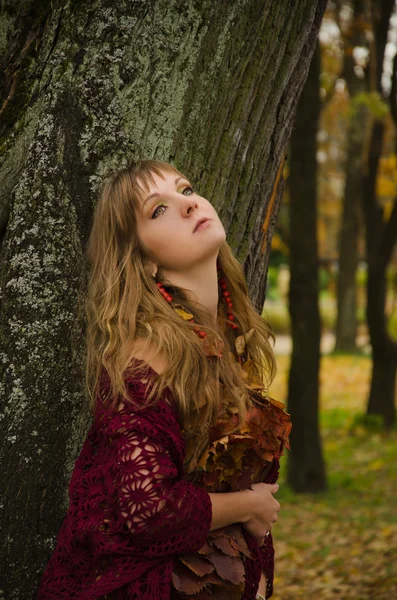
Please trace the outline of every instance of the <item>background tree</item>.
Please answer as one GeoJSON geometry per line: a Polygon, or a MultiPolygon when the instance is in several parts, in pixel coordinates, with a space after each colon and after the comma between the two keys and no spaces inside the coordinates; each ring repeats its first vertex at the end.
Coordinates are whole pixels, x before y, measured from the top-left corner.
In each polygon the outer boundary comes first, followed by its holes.
{"type": "Polygon", "coordinates": [[[350,100],[350,120],[347,135],[347,148],[345,166],[345,182],[342,214],[340,228],[339,263],[337,286],[337,314],[335,351],[352,352],[356,351],[357,320],[356,275],[358,260],[358,242],[360,225],[362,221],[361,214],[361,205],[363,174],[366,144],[368,137],[368,111],[367,104],[368,80],[365,76],[364,71],[357,63],[354,53],[354,49],[368,47],[368,35],[370,28],[370,6],[368,0],[353,0],[353,15],[347,31],[343,32],[344,52],[344,67],[341,76],[345,81],[348,89],[350,100]]]}
{"type": "Polygon", "coordinates": [[[318,409],[321,324],[318,303],[318,259],[317,236],[317,134],[321,105],[319,89],[320,67],[320,50],[318,42],[310,67],[309,74],[298,103],[295,125],[290,144],[291,152],[289,183],[290,197],[289,213],[290,217],[289,237],[290,265],[289,309],[291,318],[291,333],[293,345],[288,385],[288,407],[293,425],[291,436],[291,452],[288,457],[288,470],[287,481],[295,491],[312,492],[323,490],[326,486],[325,468],[319,434],[318,409]]]}
{"type": "MultiPolygon", "coordinates": [[[[386,292],[386,270],[397,240],[397,203],[396,198],[388,216],[377,198],[377,178],[385,131],[385,119],[377,119],[373,120],[368,159],[367,170],[364,177],[363,206],[366,234],[366,249],[368,268],[367,291],[367,320],[372,349],[372,375],[367,414],[381,415],[386,427],[392,427],[395,420],[395,396],[397,357],[397,342],[392,339],[388,331],[385,312],[386,292]]],[[[382,85],[383,67],[390,20],[395,6],[394,0],[372,0],[374,43],[371,66],[374,90],[381,96],[385,96],[382,85]]],[[[396,59],[393,66],[392,87],[390,97],[393,113],[395,116],[396,96],[396,59]]]]}
{"type": "Polygon", "coordinates": [[[64,515],[68,477],[88,423],[84,395],[82,369],[84,323],[77,299],[84,291],[85,274],[84,251],[98,188],[105,175],[137,156],[170,160],[194,179],[201,193],[214,203],[225,225],[231,245],[244,265],[253,300],[260,310],[263,306],[266,266],[282,185],[273,204],[266,233],[267,251],[261,253],[262,227],[276,175],[290,134],[295,107],[304,82],[326,1],[304,0],[300,2],[260,0],[229,2],[158,0],[80,2],[57,0],[50,3],[22,0],[18,3],[3,1],[0,15],[4,33],[1,43],[2,80],[0,191],[1,267],[0,353],[1,385],[1,530],[2,544],[0,561],[3,566],[0,588],[8,600],[32,598],[41,571],[52,550],[56,534],[64,515]]]}

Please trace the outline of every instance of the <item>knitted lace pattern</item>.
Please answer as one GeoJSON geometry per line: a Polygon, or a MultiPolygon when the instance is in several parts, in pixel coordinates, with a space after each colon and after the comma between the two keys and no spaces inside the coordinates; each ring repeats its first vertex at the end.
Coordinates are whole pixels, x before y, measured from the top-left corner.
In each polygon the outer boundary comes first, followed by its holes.
{"type": "MultiPolygon", "coordinates": [[[[69,508],[59,533],[55,549],[45,570],[39,587],[38,600],[169,600],[171,596],[171,579],[174,559],[179,554],[197,552],[205,543],[212,521],[212,507],[210,498],[206,490],[184,480],[185,447],[170,388],[166,389],[156,404],[143,408],[135,408],[129,403],[113,409],[106,409],[98,402],[93,422],[75,465],[69,486],[69,508]]],[[[273,577],[273,547],[271,535],[266,537],[265,545],[260,548],[249,534],[244,535],[254,558],[246,561],[246,586],[242,600],[254,600],[262,569],[268,578],[268,591],[266,598],[270,597],[273,577]]],[[[139,376],[126,379],[127,388],[135,403],[143,405],[149,384],[139,376]]],[[[152,376],[156,373],[145,363],[145,377],[152,376]]],[[[278,464],[272,477],[277,480],[278,464]]],[[[103,377],[101,385],[107,386],[107,379],[103,377]]]]}

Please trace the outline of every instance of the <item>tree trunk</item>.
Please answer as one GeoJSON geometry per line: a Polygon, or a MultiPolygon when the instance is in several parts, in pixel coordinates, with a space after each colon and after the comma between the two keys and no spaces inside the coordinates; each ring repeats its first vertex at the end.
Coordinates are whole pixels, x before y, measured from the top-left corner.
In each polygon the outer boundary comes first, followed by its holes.
{"type": "Polygon", "coordinates": [[[373,348],[373,356],[372,373],[369,398],[367,408],[367,415],[380,415],[383,419],[384,428],[390,429],[394,426],[396,417],[395,402],[397,355],[394,345],[390,345],[386,343],[382,345],[376,343],[373,348]]]}
{"type": "Polygon", "coordinates": [[[370,391],[367,409],[367,415],[380,415],[383,419],[383,423],[386,429],[390,429],[394,426],[396,413],[394,403],[390,403],[390,398],[395,398],[396,380],[397,358],[395,352],[391,351],[387,348],[382,348],[378,353],[378,349],[374,350],[373,355],[372,373],[370,391]]]}
{"type": "Polygon", "coordinates": [[[345,37],[344,44],[344,70],[342,75],[346,82],[349,92],[352,111],[347,137],[348,141],[348,147],[346,163],[346,177],[340,233],[339,267],[337,289],[337,317],[335,350],[341,352],[356,352],[356,343],[357,327],[356,274],[358,262],[358,240],[361,221],[360,217],[362,190],[363,168],[363,153],[366,136],[366,126],[369,112],[362,102],[358,102],[359,94],[368,90],[368,85],[366,79],[357,77],[354,69],[355,63],[353,55],[353,47],[367,45],[363,32],[363,23],[367,16],[367,8],[368,2],[361,0],[354,0],[354,12],[350,35],[345,37]]]}
{"type": "MultiPolygon", "coordinates": [[[[397,358],[397,343],[391,339],[388,333],[385,311],[386,297],[386,270],[397,241],[397,198],[388,221],[384,221],[382,207],[377,203],[376,184],[379,162],[382,153],[385,125],[382,120],[374,119],[369,150],[367,172],[364,177],[363,194],[363,208],[366,232],[366,248],[368,268],[367,289],[367,320],[372,349],[372,377],[367,408],[367,414],[381,415],[385,428],[391,428],[395,421],[395,389],[397,358]]],[[[394,8],[394,0],[380,1],[373,1],[374,11],[375,55],[376,66],[375,79],[377,91],[382,94],[381,82],[386,43],[390,19],[394,8]]],[[[397,60],[395,57],[393,69],[390,99],[393,117],[397,126],[396,90],[397,60]]]]}
{"type": "Polygon", "coordinates": [[[396,390],[397,344],[388,334],[385,310],[387,288],[386,279],[386,270],[392,254],[393,249],[397,241],[397,201],[396,199],[386,228],[383,224],[381,209],[375,212],[378,217],[378,230],[383,229],[382,236],[377,251],[368,262],[367,301],[367,316],[372,348],[372,375],[367,408],[367,414],[381,415],[385,428],[391,428],[395,425],[396,411],[395,404],[396,390]]]}
{"type": "Polygon", "coordinates": [[[67,481],[89,423],[83,383],[84,325],[81,302],[85,287],[84,251],[99,185],[110,171],[139,156],[170,160],[196,182],[201,193],[212,201],[224,222],[229,242],[244,265],[253,300],[261,311],[264,298],[266,266],[281,190],[274,204],[267,234],[267,252],[261,254],[262,228],[276,176],[290,134],[295,107],[302,88],[325,6],[325,0],[296,1],[244,0],[238,2],[121,0],[117,2],[61,0],[45,3],[26,0],[18,3],[18,13],[12,3],[2,3],[1,16],[8,41],[2,52],[2,107],[0,180],[0,277],[1,295],[0,328],[1,409],[0,430],[1,493],[0,512],[2,573],[0,587],[7,600],[32,599],[42,570],[50,554],[65,511],[67,481]]]}
{"type": "Polygon", "coordinates": [[[337,317],[335,350],[341,352],[356,352],[357,323],[356,310],[356,275],[358,259],[359,211],[360,190],[362,183],[362,171],[361,162],[365,128],[362,126],[365,121],[365,108],[361,107],[352,118],[348,134],[349,138],[346,169],[346,179],[340,237],[339,268],[337,287],[337,317]]]}
{"type": "Polygon", "coordinates": [[[318,43],[306,83],[299,101],[296,116],[296,125],[291,138],[291,154],[289,183],[290,189],[290,235],[289,239],[290,255],[290,276],[289,307],[293,347],[288,386],[288,407],[293,425],[291,436],[291,452],[288,458],[288,482],[296,492],[316,492],[326,488],[325,468],[319,434],[319,410],[318,406],[319,388],[320,342],[321,328],[318,301],[319,284],[318,278],[317,215],[316,203],[317,199],[317,163],[316,159],[317,143],[316,139],[320,110],[319,80],[320,70],[320,53],[318,43]]]}

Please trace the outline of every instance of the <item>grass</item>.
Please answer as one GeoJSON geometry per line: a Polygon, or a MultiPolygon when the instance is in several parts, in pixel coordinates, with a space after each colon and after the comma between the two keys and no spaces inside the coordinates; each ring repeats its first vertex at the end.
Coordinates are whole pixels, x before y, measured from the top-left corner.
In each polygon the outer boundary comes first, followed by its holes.
{"type": "MultiPolygon", "coordinates": [[[[385,434],[374,419],[368,428],[365,424],[364,416],[370,375],[370,359],[364,356],[331,355],[323,358],[321,367],[320,430],[327,471],[328,491],[318,494],[295,494],[288,486],[285,480],[287,457],[283,456],[277,496],[281,506],[279,519],[273,529],[276,557],[275,591],[272,600],[323,599],[397,599],[397,481],[396,477],[397,451],[397,430],[385,434]]],[[[270,392],[273,397],[285,401],[289,357],[278,357],[279,370],[270,392]]]]}

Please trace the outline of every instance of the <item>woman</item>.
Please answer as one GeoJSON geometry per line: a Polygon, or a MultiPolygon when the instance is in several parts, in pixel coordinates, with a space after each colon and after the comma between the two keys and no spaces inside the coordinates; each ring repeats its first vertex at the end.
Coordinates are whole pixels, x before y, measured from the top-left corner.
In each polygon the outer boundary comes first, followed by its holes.
{"type": "MultiPolygon", "coordinates": [[[[57,546],[42,578],[38,599],[130,599],[154,600],[185,597],[176,562],[178,557],[198,555],[212,531],[241,523],[248,549],[244,559],[244,589],[226,585],[224,598],[269,598],[272,592],[272,548],[270,531],[281,506],[273,496],[279,486],[259,482],[235,492],[210,492],[185,478],[185,466],[207,446],[211,428],[223,414],[232,415],[230,432],[239,431],[252,404],[235,350],[236,335],[250,331],[243,352],[250,362],[250,374],[257,378],[274,377],[274,357],[269,341],[270,329],[250,304],[243,272],[226,241],[225,230],[214,208],[176,168],[164,162],[140,161],[114,174],[105,182],[95,213],[88,248],[91,270],[87,301],[87,383],[92,403],[93,423],[76,464],[69,487],[70,506],[58,538],[57,546]],[[229,412],[225,412],[225,390],[229,412]]],[[[210,591],[221,577],[211,565],[212,574],[204,576],[207,583],[192,599],[210,591]]],[[[243,556],[235,549],[231,561],[243,556]]]]}

